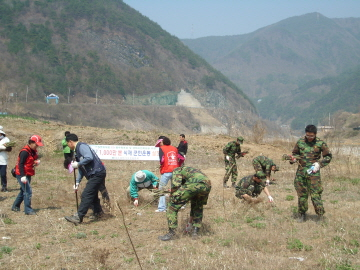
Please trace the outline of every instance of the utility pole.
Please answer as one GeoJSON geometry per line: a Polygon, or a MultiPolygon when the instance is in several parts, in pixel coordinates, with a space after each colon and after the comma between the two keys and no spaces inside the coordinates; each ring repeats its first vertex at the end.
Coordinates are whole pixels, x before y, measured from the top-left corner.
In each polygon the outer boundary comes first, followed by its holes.
{"type": "Polygon", "coordinates": [[[26,98],[26,104],[28,100],[28,87],[27,85],[26,98]]]}
{"type": "Polygon", "coordinates": [[[69,103],[70,92],[70,86],[68,89],[68,105],[70,102],[69,103]]]}
{"type": "Polygon", "coordinates": [[[96,91],[96,104],[98,104],[98,88],[96,91]]]}

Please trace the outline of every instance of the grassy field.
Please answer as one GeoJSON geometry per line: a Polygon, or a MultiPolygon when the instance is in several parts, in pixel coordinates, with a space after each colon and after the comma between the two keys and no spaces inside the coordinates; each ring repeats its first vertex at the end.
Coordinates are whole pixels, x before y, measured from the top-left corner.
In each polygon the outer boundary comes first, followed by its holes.
{"type": "MultiPolygon", "coordinates": [[[[74,179],[62,166],[63,155],[59,144],[66,129],[79,135],[80,140],[90,144],[153,145],[159,135],[168,135],[177,147],[179,134],[163,134],[159,131],[146,132],[66,126],[61,124],[29,120],[2,118],[0,123],[10,139],[17,141],[17,147],[10,153],[8,171],[15,164],[16,156],[31,134],[42,135],[46,145],[41,150],[42,158],[32,182],[33,192],[32,206],[37,212],[37,216],[27,216],[22,212],[12,212],[10,208],[18,192],[19,185],[8,172],[9,193],[2,193],[0,232],[0,269],[141,269],[136,258],[137,253],[143,269],[334,269],[341,270],[360,269],[360,204],[359,200],[360,176],[359,156],[352,151],[348,154],[341,154],[342,145],[334,142],[330,146],[334,154],[333,162],[321,172],[324,189],[323,197],[327,220],[322,224],[316,224],[314,210],[309,200],[309,220],[305,223],[297,223],[294,214],[297,210],[297,197],[293,184],[296,167],[280,160],[283,153],[290,153],[295,141],[271,141],[265,144],[256,144],[247,136],[241,149],[250,151],[248,155],[238,161],[239,179],[254,172],[250,160],[259,155],[266,155],[280,165],[281,170],[275,174],[276,182],[268,188],[275,201],[274,205],[267,202],[265,194],[261,194],[262,202],[255,205],[244,204],[234,196],[234,189],[222,189],[224,171],[222,147],[234,138],[222,135],[191,135],[187,137],[189,148],[186,164],[202,170],[213,182],[208,204],[205,208],[201,236],[197,241],[182,233],[190,211],[189,206],[179,213],[178,239],[164,243],[156,238],[167,232],[166,214],[153,212],[157,208],[149,191],[140,191],[140,206],[136,209],[127,201],[125,191],[132,174],[140,169],[147,169],[159,176],[158,163],[154,161],[105,161],[107,172],[106,184],[111,196],[112,206],[101,220],[91,221],[86,217],[83,224],[75,226],[65,220],[64,216],[73,214],[76,210],[75,197],[72,187],[74,179]],[[125,226],[128,230],[136,252],[132,248],[125,226]],[[120,205],[125,220],[117,207],[116,202],[120,205]]],[[[85,185],[87,180],[83,180],[81,187],[85,185]]]]}

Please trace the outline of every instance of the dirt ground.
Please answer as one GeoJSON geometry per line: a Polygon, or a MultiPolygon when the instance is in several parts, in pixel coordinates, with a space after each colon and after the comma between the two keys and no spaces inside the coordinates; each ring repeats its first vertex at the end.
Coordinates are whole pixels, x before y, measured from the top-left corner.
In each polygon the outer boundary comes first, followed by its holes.
{"type": "MultiPolygon", "coordinates": [[[[296,167],[281,160],[282,154],[290,153],[295,141],[273,139],[265,144],[255,144],[250,136],[246,138],[241,150],[250,152],[247,156],[238,160],[239,179],[254,172],[250,161],[255,157],[262,154],[274,160],[282,169],[274,175],[277,181],[268,188],[276,201],[272,204],[267,201],[265,194],[261,194],[262,201],[255,205],[245,204],[234,196],[234,189],[222,189],[224,170],[222,149],[226,143],[234,139],[224,135],[188,135],[189,148],[186,165],[201,169],[212,180],[212,188],[208,203],[204,210],[203,225],[200,238],[196,240],[182,233],[190,211],[189,205],[179,213],[179,226],[176,240],[162,242],[156,238],[167,232],[166,214],[154,212],[158,205],[149,191],[140,191],[140,204],[137,209],[127,200],[125,192],[132,174],[141,169],[147,169],[159,176],[158,161],[104,161],[107,168],[106,184],[111,196],[111,208],[104,208],[106,215],[98,221],[92,221],[85,217],[83,225],[75,226],[65,220],[64,216],[73,214],[76,210],[75,195],[72,188],[74,179],[62,166],[63,157],[60,144],[64,131],[69,130],[79,136],[80,140],[90,144],[133,145],[153,145],[159,135],[168,135],[174,146],[178,145],[178,134],[164,134],[159,131],[145,132],[62,125],[63,124],[7,118],[2,118],[0,123],[11,140],[17,141],[17,145],[9,155],[8,176],[9,193],[1,193],[0,212],[1,216],[0,229],[0,269],[142,269],[211,269],[360,269],[359,250],[360,246],[359,189],[359,157],[354,150],[342,155],[340,143],[329,145],[335,154],[331,164],[322,171],[324,191],[323,196],[327,218],[323,224],[315,223],[315,214],[310,200],[307,223],[297,223],[294,215],[297,205],[297,197],[293,184],[296,167]],[[18,152],[32,134],[40,134],[46,144],[40,151],[43,156],[31,183],[33,190],[32,206],[36,210],[37,216],[27,216],[22,212],[11,212],[11,206],[18,192],[19,185],[9,172],[14,165],[18,152]]],[[[85,186],[87,180],[82,180],[81,189],[85,186]]]]}

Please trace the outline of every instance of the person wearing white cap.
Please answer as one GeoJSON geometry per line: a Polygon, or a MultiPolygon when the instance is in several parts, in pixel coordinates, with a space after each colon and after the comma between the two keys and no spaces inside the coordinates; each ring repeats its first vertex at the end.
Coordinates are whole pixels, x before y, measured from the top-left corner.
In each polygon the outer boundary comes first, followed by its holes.
{"type": "Polygon", "coordinates": [[[15,172],[17,180],[20,185],[20,191],[12,206],[12,211],[16,212],[20,211],[20,205],[24,200],[24,211],[26,215],[36,215],[35,211],[31,208],[32,188],[30,184],[32,179],[35,174],[35,167],[40,164],[40,160],[38,159],[38,155],[37,148],[43,145],[42,138],[38,135],[34,135],[29,138],[28,144],[23,147],[20,151],[15,168],[15,172]]]}
{"type": "Polygon", "coordinates": [[[3,130],[3,128],[4,127],[0,126],[0,166],[1,186],[1,192],[7,192],[7,167],[8,157],[6,143],[10,142],[9,138],[8,138],[3,130]]]}
{"type": "Polygon", "coordinates": [[[135,206],[138,206],[139,202],[139,198],[138,191],[142,190],[143,189],[156,189],[158,186],[158,182],[159,178],[154,174],[151,172],[147,170],[140,170],[133,174],[132,176],[129,187],[127,189],[127,194],[130,195],[131,199],[132,199],[135,206]]]}

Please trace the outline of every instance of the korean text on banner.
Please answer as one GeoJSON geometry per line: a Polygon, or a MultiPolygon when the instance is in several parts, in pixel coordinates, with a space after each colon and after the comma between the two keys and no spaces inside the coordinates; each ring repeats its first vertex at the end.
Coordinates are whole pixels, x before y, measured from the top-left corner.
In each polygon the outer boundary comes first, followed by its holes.
{"type": "Polygon", "coordinates": [[[105,160],[159,160],[159,148],[152,146],[145,146],[123,145],[90,145],[92,149],[94,149],[100,159],[105,160]]]}

